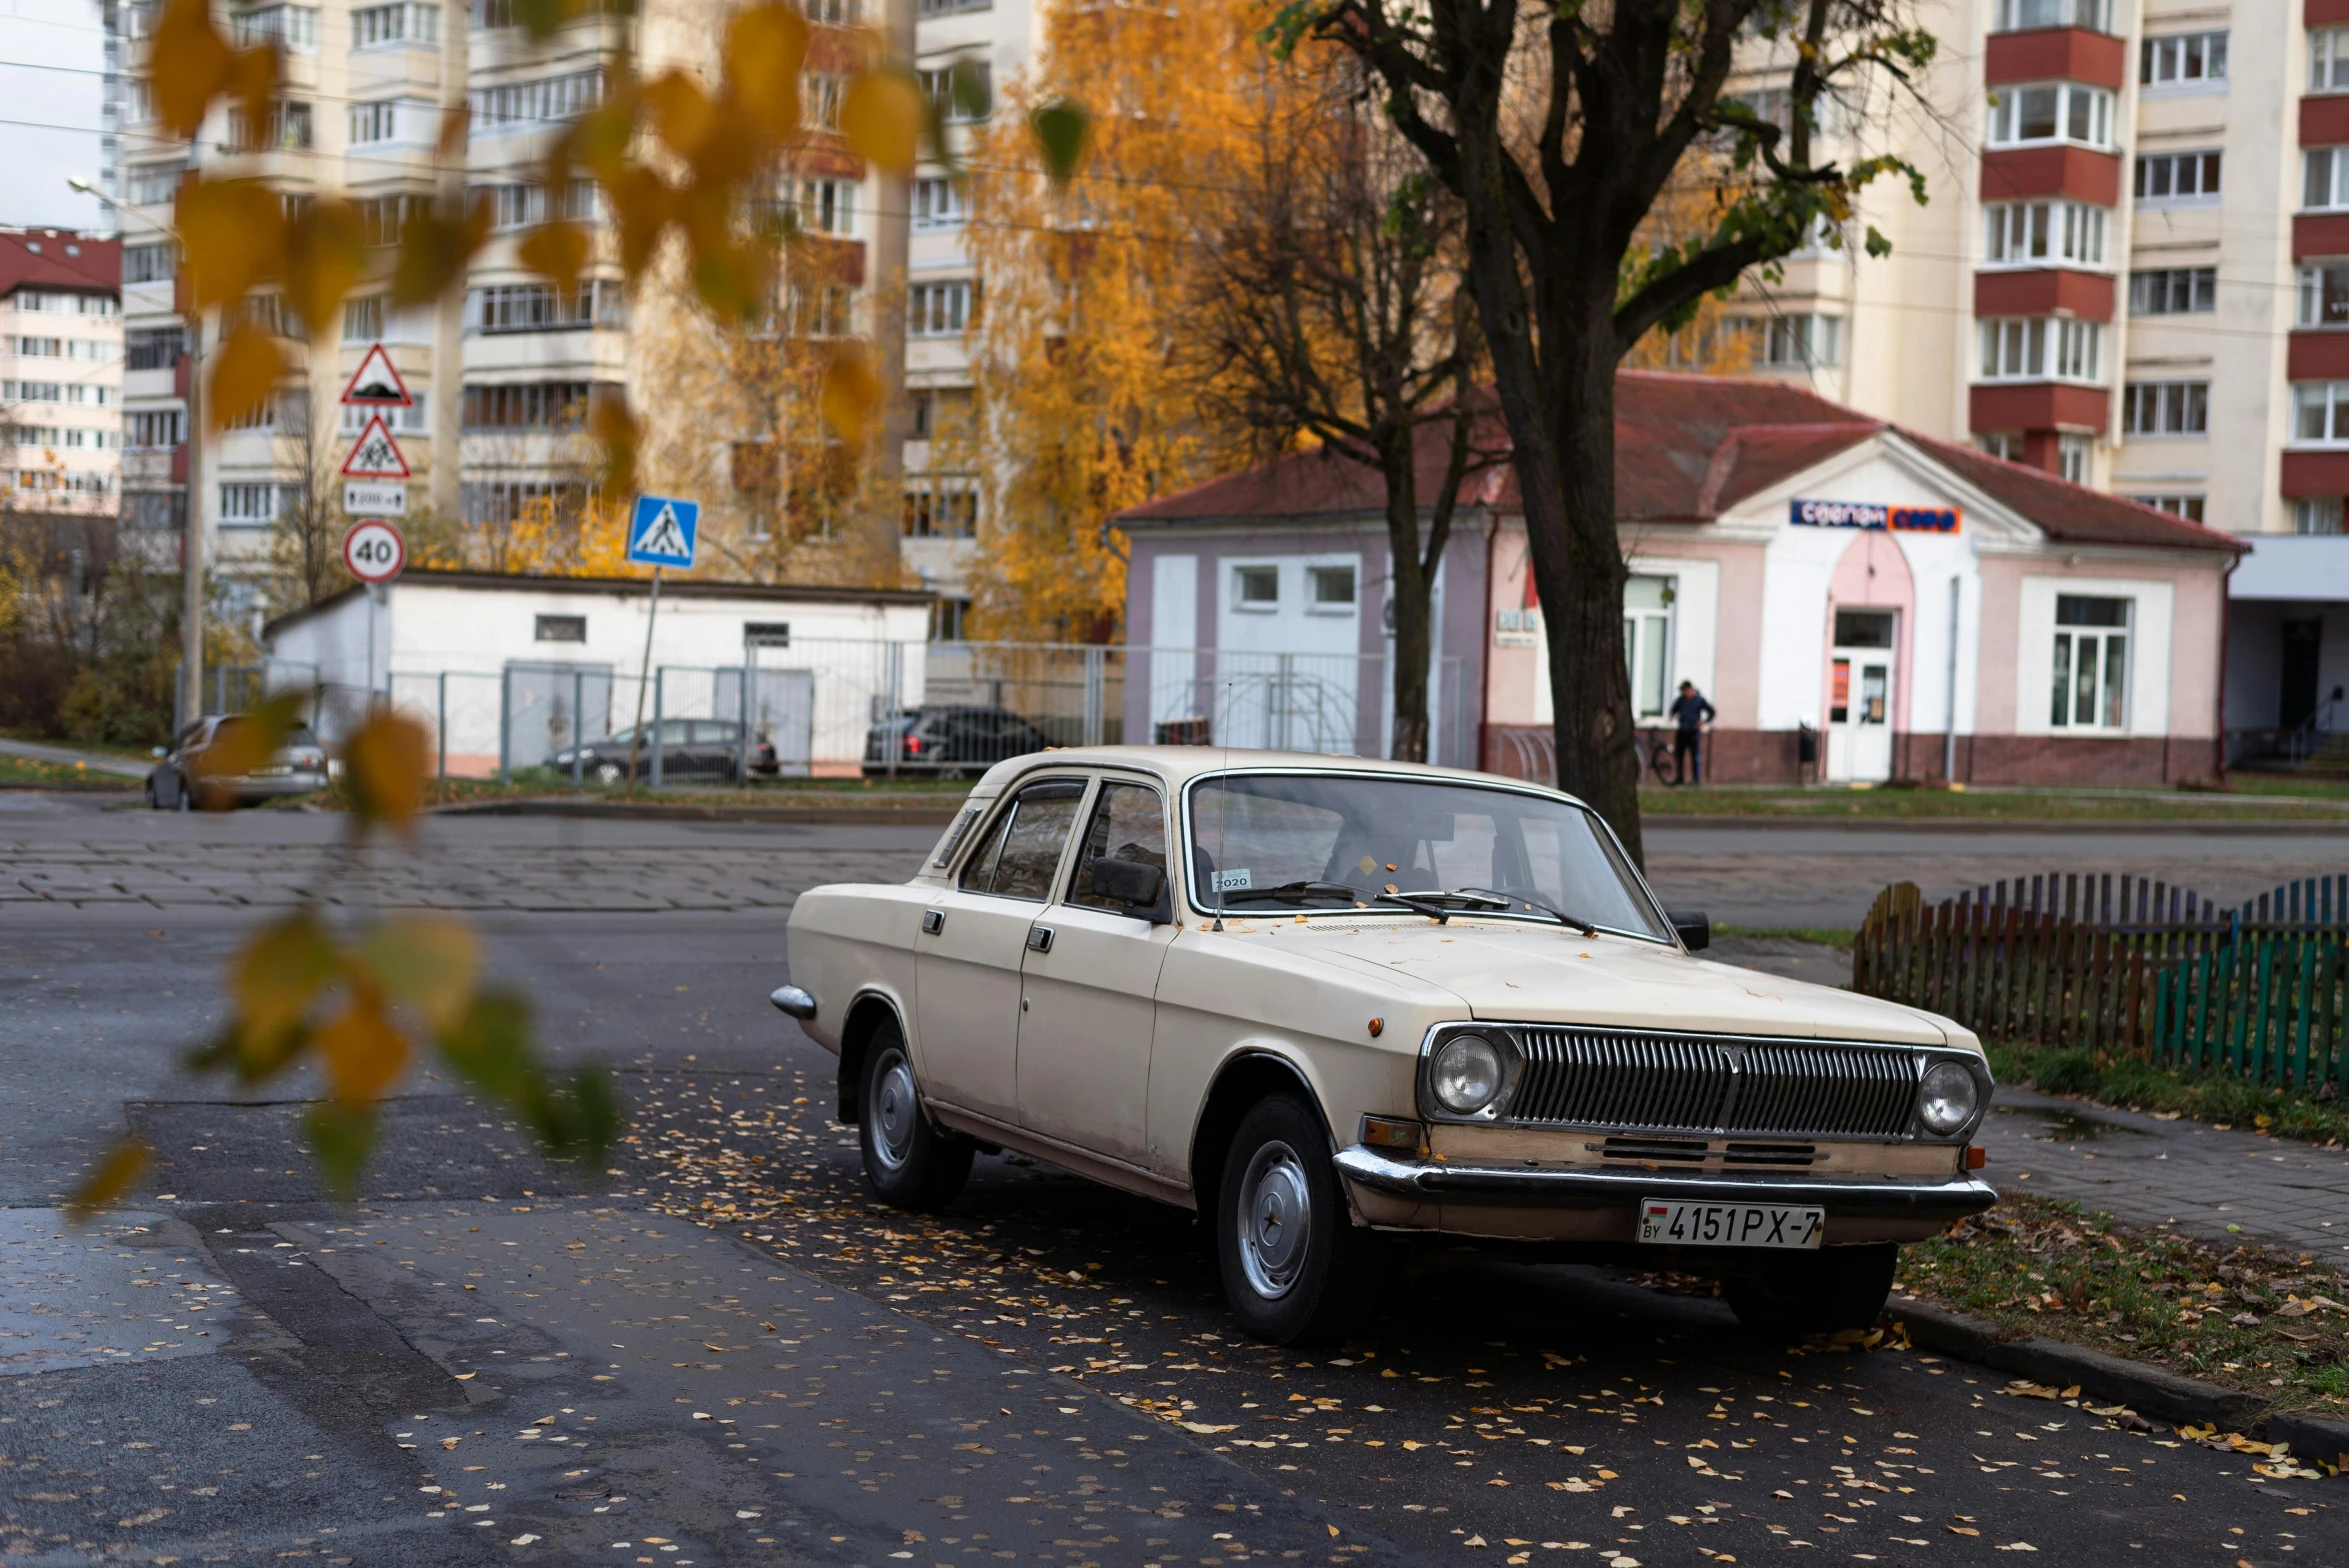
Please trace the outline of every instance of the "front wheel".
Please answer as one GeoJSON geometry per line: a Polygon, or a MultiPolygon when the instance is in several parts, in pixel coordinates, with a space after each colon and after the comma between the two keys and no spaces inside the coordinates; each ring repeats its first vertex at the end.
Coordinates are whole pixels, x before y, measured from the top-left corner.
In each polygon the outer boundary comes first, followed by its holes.
{"type": "Polygon", "coordinates": [[[1376,1303],[1381,1244],[1374,1234],[1355,1225],[1328,1151],[1328,1139],[1312,1109],[1294,1096],[1277,1095],[1258,1102],[1243,1119],[1226,1156],[1217,1198],[1217,1251],[1227,1300],[1242,1326],[1255,1337],[1282,1345],[1339,1341],[1376,1303]]]}
{"type": "Polygon", "coordinates": [[[893,1021],[883,1025],[868,1045],[864,1069],[859,1130],[863,1169],[868,1187],[884,1202],[906,1210],[934,1210],[952,1202],[968,1181],[975,1149],[968,1139],[933,1126],[923,1108],[900,1028],[893,1021]]]}
{"type": "Polygon", "coordinates": [[[600,784],[606,787],[616,785],[622,781],[625,771],[621,765],[610,761],[605,761],[598,764],[593,771],[593,777],[600,784]]]}
{"type": "Polygon", "coordinates": [[[1897,1270],[1898,1244],[1882,1243],[1856,1246],[1825,1247],[1816,1252],[1774,1258],[1750,1270],[1723,1279],[1722,1295],[1747,1331],[1765,1337],[1792,1337],[1871,1328],[1882,1312],[1897,1270]]]}

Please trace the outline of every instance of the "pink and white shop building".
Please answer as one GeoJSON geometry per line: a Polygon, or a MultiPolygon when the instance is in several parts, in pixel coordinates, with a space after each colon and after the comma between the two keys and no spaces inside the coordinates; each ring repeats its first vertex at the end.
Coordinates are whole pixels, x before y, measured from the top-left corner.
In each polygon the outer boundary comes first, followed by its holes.
{"type": "MultiPolygon", "coordinates": [[[[1660,729],[1680,681],[1691,681],[1717,708],[1706,775],[1715,782],[1856,783],[1953,778],[1966,783],[2159,784],[2209,776],[2221,766],[2228,576],[2246,547],[2230,535],[1976,451],[1927,438],[1789,387],[1752,381],[1624,372],[1618,390],[1618,517],[1629,575],[1623,614],[1636,717],[1660,729]]],[[[1390,735],[1384,491],[1375,472],[1316,451],[1237,472],[1131,510],[1118,519],[1130,542],[1125,734],[1376,753],[1390,735]]],[[[1520,774],[1544,770],[1552,690],[1512,470],[1504,463],[1467,479],[1438,575],[1432,759],[1520,774]]],[[[1422,442],[1423,514],[1444,466],[1441,434],[1422,442]]]]}

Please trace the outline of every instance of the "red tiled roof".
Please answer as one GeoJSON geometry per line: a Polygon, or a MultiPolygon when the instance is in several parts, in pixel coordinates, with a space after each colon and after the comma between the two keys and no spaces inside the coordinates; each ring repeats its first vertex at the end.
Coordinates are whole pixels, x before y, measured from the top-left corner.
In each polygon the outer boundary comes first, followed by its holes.
{"type": "Polygon", "coordinates": [[[0,231],[0,298],[27,286],[119,294],[121,283],[121,241],[90,237],[71,230],[36,229],[0,231]]]}
{"type": "MultiPolygon", "coordinates": [[[[1617,383],[1617,510],[1625,522],[1711,521],[1751,496],[1883,432],[1892,432],[2064,542],[2239,551],[2248,548],[2233,536],[2039,471],[1916,434],[1786,385],[1758,380],[1625,371],[1617,383]]],[[[1382,513],[1384,486],[1376,470],[1323,448],[1271,460],[1119,513],[1120,524],[1291,519],[1382,513]]],[[[1509,515],[1519,511],[1515,471],[1504,462],[1467,479],[1461,498],[1509,515]]],[[[1450,439],[1449,427],[1433,423],[1420,431],[1416,465],[1421,506],[1429,505],[1442,478],[1450,439]]],[[[1479,419],[1475,441],[1483,450],[1505,455],[1507,437],[1497,415],[1479,419]]]]}

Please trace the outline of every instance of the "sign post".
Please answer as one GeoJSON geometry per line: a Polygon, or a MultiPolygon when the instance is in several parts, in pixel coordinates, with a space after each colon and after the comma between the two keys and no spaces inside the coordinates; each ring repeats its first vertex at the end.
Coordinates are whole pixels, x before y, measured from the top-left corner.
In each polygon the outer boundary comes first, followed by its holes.
{"type": "Polygon", "coordinates": [[[669,566],[692,569],[698,530],[699,503],[676,498],[638,496],[630,520],[626,559],[633,564],[650,564],[654,568],[648,606],[647,629],[631,743],[628,776],[630,794],[635,792],[638,761],[643,742],[645,694],[650,681],[650,660],[662,569],[669,566]]]}
{"type": "Polygon", "coordinates": [[[377,607],[382,595],[382,586],[399,577],[405,563],[405,540],[396,526],[384,519],[361,519],[346,532],[341,548],[346,569],[362,583],[368,606],[367,627],[367,685],[370,712],[374,707],[376,692],[377,607]]]}

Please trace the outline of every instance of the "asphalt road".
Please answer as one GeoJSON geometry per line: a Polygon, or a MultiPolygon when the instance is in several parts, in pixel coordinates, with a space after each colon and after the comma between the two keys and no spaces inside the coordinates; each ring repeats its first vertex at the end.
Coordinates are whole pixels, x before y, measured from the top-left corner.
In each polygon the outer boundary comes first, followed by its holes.
{"type": "Polygon", "coordinates": [[[407,1084],[357,1206],[326,1203],[298,1142],[300,1085],[244,1102],[172,1065],[216,1013],[220,964],[267,904],[222,893],[312,875],[331,820],[93,815],[72,804],[0,819],[0,875],[80,861],[91,897],[0,902],[0,1554],[32,1562],[317,1560],[354,1563],[1207,1562],[1228,1560],[1693,1563],[1801,1551],[1880,1562],[2011,1562],[2029,1550],[2097,1563],[2349,1561],[2339,1484],[2256,1478],[2249,1459],[2119,1431],[2080,1410],[2009,1396],[1994,1373],[1907,1352],[1788,1351],[1740,1339],[1719,1303],[1599,1271],[1449,1256],[1419,1267],[1345,1355],[1291,1355],[1237,1338],[1191,1220],[1016,1159],[986,1159],[950,1214],[916,1220],[863,1199],[851,1140],[828,1119],[829,1061],[762,1001],[782,976],[782,902],[817,879],[902,873],[929,832],[497,821],[431,827],[426,871],[385,869],[380,889],[527,889],[476,911],[500,970],[530,988],[550,1052],[619,1068],[634,1128],[602,1181],[541,1165],[511,1129],[426,1076],[407,1084]],[[52,1206],[99,1147],[127,1123],[167,1151],[132,1211],[89,1233],[56,1224],[52,1206]],[[183,867],[194,902],[103,891],[108,856],[144,872],[183,867]]]}

